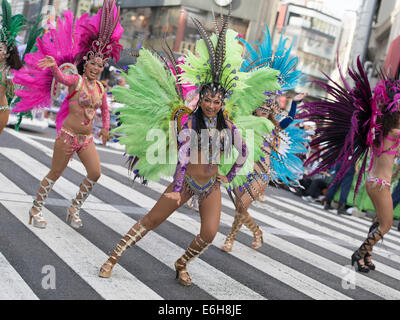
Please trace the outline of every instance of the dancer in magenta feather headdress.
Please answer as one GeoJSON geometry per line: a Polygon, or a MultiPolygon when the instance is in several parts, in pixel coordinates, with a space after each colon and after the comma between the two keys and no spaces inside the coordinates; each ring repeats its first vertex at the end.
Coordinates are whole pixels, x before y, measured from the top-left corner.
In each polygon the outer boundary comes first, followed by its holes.
{"type": "Polygon", "coordinates": [[[339,162],[343,163],[334,181],[341,179],[348,169],[360,159],[362,160],[362,166],[358,177],[355,193],[356,197],[364,171],[368,172],[366,190],[371,199],[377,214],[377,218],[370,228],[367,238],[351,257],[352,264],[357,263],[358,271],[366,273],[376,268],[372,261],[372,247],[391,229],[393,216],[393,207],[390,189],[394,159],[400,156],[400,112],[399,108],[400,96],[400,81],[388,79],[383,75],[375,88],[371,89],[368,79],[359,59],[357,65],[358,70],[349,69],[349,74],[356,84],[352,88],[341,73],[344,86],[335,83],[328,77],[335,85],[331,85],[321,82],[317,83],[333,97],[322,101],[306,103],[302,117],[316,122],[318,127],[314,140],[310,143],[311,147],[321,146],[307,159],[305,166],[317,160],[321,160],[317,167],[311,175],[328,169],[339,162]],[[366,171],[367,157],[369,152],[373,155],[369,167],[366,171]]]}
{"type": "Polygon", "coordinates": [[[124,32],[119,22],[119,9],[115,4],[115,0],[105,0],[102,9],[92,18],[87,13],[75,22],[72,12],[64,12],[63,18],[57,17],[56,26],[49,25],[49,31],[38,41],[38,51],[25,56],[25,66],[14,74],[14,82],[22,86],[16,93],[21,99],[16,105],[15,112],[25,111],[35,108],[50,107],[53,96],[57,94],[60,84],[68,87],[69,95],[62,104],[56,120],[57,130],[57,136],[54,146],[52,165],[50,171],[41,182],[37,196],[29,213],[30,217],[29,223],[39,228],[45,228],[47,224],[42,214],[42,208],[49,192],[55,182],[61,175],[75,151],[87,170],[87,175],[79,187],[79,191],[67,211],[67,220],[75,229],[83,226],[79,214],[80,208],[92,190],[94,185],[100,176],[100,164],[99,157],[95,148],[92,135],[92,121],[98,108],[101,109],[103,124],[100,136],[105,146],[109,136],[109,113],[105,89],[98,79],[109,59],[119,60],[122,47],[118,42],[124,32]]]}

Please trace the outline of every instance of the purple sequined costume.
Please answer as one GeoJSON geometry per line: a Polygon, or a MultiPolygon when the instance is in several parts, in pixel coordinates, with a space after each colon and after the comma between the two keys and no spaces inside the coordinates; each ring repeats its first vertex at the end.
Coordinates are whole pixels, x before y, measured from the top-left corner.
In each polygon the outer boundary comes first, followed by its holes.
{"type": "MultiPolygon", "coordinates": [[[[183,130],[190,130],[187,124],[192,123],[192,129],[187,137],[185,141],[179,141],[178,144],[179,149],[178,154],[178,161],[174,177],[174,183],[173,192],[188,193],[197,196],[200,202],[216,189],[219,188],[220,183],[217,180],[215,175],[211,177],[206,184],[202,185],[196,182],[194,178],[186,174],[187,168],[190,162],[190,151],[193,146],[192,142],[197,141],[194,135],[196,124],[195,117],[191,116],[182,128],[182,132],[186,132],[183,130]]],[[[231,182],[239,172],[248,157],[248,149],[237,127],[232,122],[227,121],[228,126],[232,139],[232,143],[239,153],[239,155],[228,174],[226,176],[229,182],[231,182]]]]}

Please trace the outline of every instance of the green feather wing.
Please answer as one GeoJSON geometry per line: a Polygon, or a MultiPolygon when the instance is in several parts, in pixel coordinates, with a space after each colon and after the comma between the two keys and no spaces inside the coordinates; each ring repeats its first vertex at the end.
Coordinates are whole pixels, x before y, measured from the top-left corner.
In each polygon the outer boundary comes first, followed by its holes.
{"type": "Polygon", "coordinates": [[[12,12],[11,7],[7,0],[2,0],[1,9],[2,7],[2,18],[1,37],[1,41],[7,43],[7,46],[11,46],[15,41],[15,39],[18,34],[25,25],[26,21],[25,17],[21,14],[19,14],[12,16],[12,12]]]}
{"type": "Polygon", "coordinates": [[[244,86],[243,90],[235,90],[231,98],[226,102],[226,107],[235,124],[237,117],[251,115],[255,109],[261,106],[266,101],[267,97],[264,92],[274,92],[280,89],[280,86],[278,82],[279,71],[271,68],[263,68],[249,73],[244,86]]]}
{"type": "Polygon", "coordinates": [[[185,104],[179,97],[176,90],[176,79],[172,73],[164,68],[164,64],[147,49],[142,49],[135,65],[130,67],[128,73],[124,75],[130,88],[117,87],[111,91],[116,101],[126,105],[116,111],[121,125],[112,131],[123,134],[118,141],[125,146],[127,155],[138,157],[139,162],[136,168],[141,176],[151,181],[158,181],[161,177],[173,175],[176,167],[177,150],[175,132],[170,127],[170,122],[173,111],[178,107],[185,104]],[[155,138],[151,141],[151,134],[155,134],[155,138]]]}
{"type": "MultiPolygon", "coordinates": [[[[263,117],[257,117],[249,115],[251,116],[240,116],[236,118],[235,125],[240,131],[244,140],[248,148],[249,156],[240,171],[236,176],[231,183],[224,185],[228,188],[232,188],[240,186],[247,182],[247,176],[254,171],[254,163],[260,160],[264,155],[261,149],[264,143],[264,136],[270,134],[274,128],[273,122],[263,117]]],[[[232,152],[231,156],[224,153],[221,158],[221,162],[219,166],[219,173],[226,176],[232,167],[234,159],[236,159],[239,153],[235,148],[232,148],[232,152]]]]}
{"type": "MultiPolygon", "coordinates": [[[[235,90],[240,90],[244,85],[244,81],[248,75],[247,73],[239,72],[243,61],[242,55],[243,51],[243,47],[236,38],[238,33],[231,29],[228,29],[226,36],[226,50],[225,59],[222,70],[221,83],[226,85],[230,82],[235,82],[236,84],[235,90]]],[[[196,42],[195,54],[189,51],[186,53],[185,60],[185,64],[180,66],[185,72],[182,74],[180,82],[183,83],[190,83],[194,85],[198,84],[199,85],[210,81],[209,76],[211,72],[211,66],[208,62],[210,58],[205,42],[201,39],[196,42]]],[[[215,49],[218,40],[216,35],[214,33],[210,38],[215,49]]]]}
{"type": "Polygon", "coordinates": [[[37,50],[36,43],[37,38],[42,36],[44,31],[45,30],[41,27],[42,17],[43,16],[39,15],[37,20],[30,30],[26,48],[23,56],[23,60],[24,60],[25,55],[32,52],[37,50]]]}

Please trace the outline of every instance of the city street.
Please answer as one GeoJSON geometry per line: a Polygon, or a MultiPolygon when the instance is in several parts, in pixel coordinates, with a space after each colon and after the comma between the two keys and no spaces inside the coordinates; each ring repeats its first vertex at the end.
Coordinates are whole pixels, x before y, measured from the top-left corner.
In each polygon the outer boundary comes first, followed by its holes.
{"type": "Polygon", "coordinates": [[[198,213],[185,205],[157,229],[151,232],[135,246],[125,252],[110,279],[98,278],[98,271],[121,238],[155,203],[171,180],[165,180],[145,186],[130,181],[122,150],[97,146],[102,164],[102,175],[80,213],[84,226],[77,230],[66,223],[66,211],[86,172],[76,155],[50,193],[43,213],[48,225],[44,230],[28,225],[28,212],[38,189],[40,180],[49,172],[56,129],[49,128],[39,133],[27,131],[17,132],[7,127],[0,138],[0,272],[0,299],[80,299],[201,300],[299,300],[400,299],[400,234],[394,227],[374,249],[374,260],[377,270],[366,274],[356,273],[349,267],[351,254],[361,245],[371,224],[371,219],[345,215],[337,216],[336,211],[326,212],[319,203],[307,203],[297,196],[283,189],[271,188],[267,189],[264,203],[256,202],[249,211],[264,232],[264,245],[258,250],[251,249],[252,233],[244,227],[239,231],[232,253],[223,252],[220,248],[232,224],[235,211],[227,193],[223,190],[223,204],[219,231],[213,243],[205,253],[189,264],[188,270],[193,280],[192,287],[183,287],[175,279],[174,263],[184,252],[201,227],[198,213]]]}

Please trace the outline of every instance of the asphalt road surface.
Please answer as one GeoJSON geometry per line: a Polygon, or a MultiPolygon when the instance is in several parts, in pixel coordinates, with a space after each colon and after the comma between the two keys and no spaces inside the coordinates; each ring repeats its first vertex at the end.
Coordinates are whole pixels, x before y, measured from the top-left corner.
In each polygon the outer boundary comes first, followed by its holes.
{"type": "Polygon", "coordinates": [[[157,229],[151,232],[136,246],[126,251],[109,279],[98,278],[97,272],[121,238],[155,203],[171,180],[165,180],[145,186],[130,181],[122,151],[114,148],[98,146],[102,167],[102,176],[81,211],[84,226],[76,231],[65,222],[67,208],[85,175],[85,170],[76,156],[52,189],[43,212],[49,226],[43,230],[28,225],[28,212],[41,180],[49,171],[55,134],[55,130],[50,128],[39,132],[22,131],[18,133],[8,127],[0,137],[0,275],[0,299],[74,299],[207,300],[297,300],[400,299],[400,234],[394,227],[374,249],[374,260],[378,270],[365,274],[356,273],[349,266],[351,253],[360,246],[371,223],[370,219],[351,216],[338,216],[335,211],[325,212],[321,205],[307,202],[285,190],[271,187],[266,192],[265,202],[254,204],[249,211],[264,232],[264,245],[258,250],[251,249],[252,235],[244,226],[239,232],[232,253],[225,253],[220,249],[233,221],[234,207],[224,190],[220,229],[213,243],[203,255],[190,263],[188,269],[193,280],[192,287],[183,287],[176,282],[173,263],[184,252],[201,227],[198,213],[185,205],[157,229]]]}

